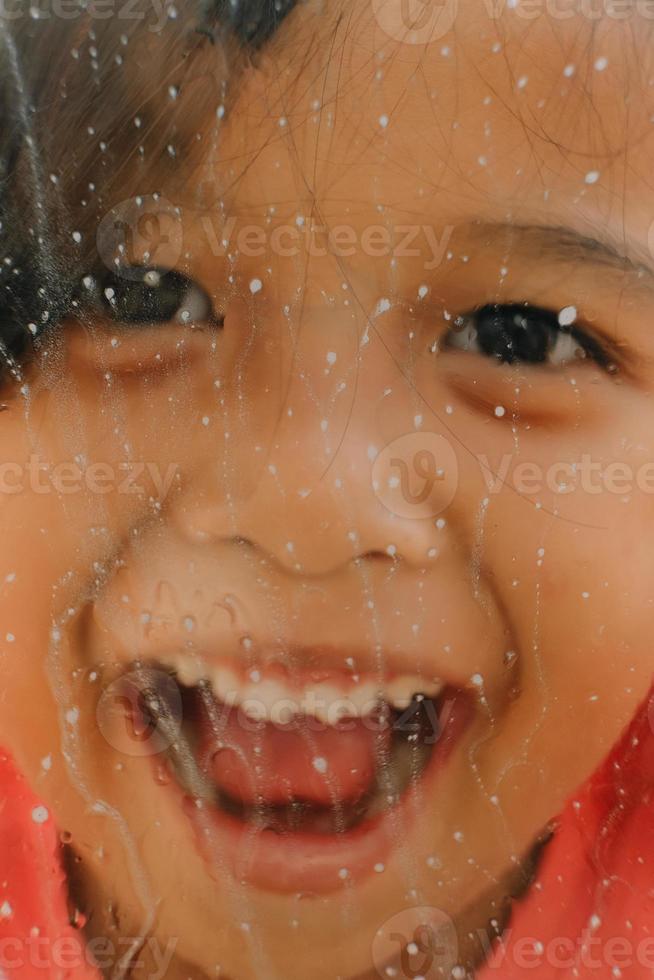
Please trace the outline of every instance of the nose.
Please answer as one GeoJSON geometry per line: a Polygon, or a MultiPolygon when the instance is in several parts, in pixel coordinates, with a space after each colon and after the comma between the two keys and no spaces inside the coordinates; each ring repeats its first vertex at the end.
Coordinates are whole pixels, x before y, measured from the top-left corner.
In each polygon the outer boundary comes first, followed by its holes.
{"type": "MultiPolygon", "coordinates": [[[[199,543],[231,539],[236,542],[248,541],[287,570],[312,575],[328,574],[344,563],[363,558],[369,560],[404,561],[416,566],[425,565],[441,540],[434,521],[430,517],[411,519],[396,515],[385,506],[368,484],[370,468],[364,455],[356,460],[354,466],[362,471],[348,478],[326,479],[315,487],[299,492],[284,490],[270,477],[263,478],[255,494],[246,501],[228,507],[220,501],[194,506],[184,505],[181,511],[185,535],[199,543]]],[[[278,474],[283,481],[283,470],[278,470],[278,474]]]]}
{"type": "Polygon", "coordinates": [[[298,490],[283,486],[285,475],[283,467],[277,466],[275,476],[263,473],[255,493],[246,500],[229,502],[217,499],[193,501],[188,497],[176,503],[176,522],[188,539],[201,543],[231,540],[238,542],[248,541],[288,570],[311,575],[326,574],[345,563],[361,557],[370,560],[404,561],[416,566],[424,565],[434,553],[442,539],[431,513],[413,518],[396,514],[385,505],[373,488],[370,473],[371,467],[365,453],[354,454],[349,445],[347,449],[352,464],[350,475],[331,478],[328,474],[315,486],[298,490]]]}
{"type": "Polygon", "coordinates": [[[456,457],[435,422],[426,424],[416,413],[416,394],[383,343],[371,336],[355,370],[328,371],[330,362],[348,365],[353,356],[351,336],[343,350],[330,332],[331,357],[326,358],[324,342],[297,361],[267,440],[257,444],[251,433],[263,431],[259,416],[270,412],[270,398],[261,398],[261,372],[257,369],[257,385],[249,388],[248,414],[253,426],[239,437],[231,432],[228,459],[223,448],[205,459],[184,492],[174,503],[174,518],[180,531],[189,539],[206,543],[245,540],[287,570],[309,575],[324,574],[356,559],[425,565],[442,543],[442,530],[435,523],[449,504],[456,478],[456,457]],[[324,406],[331,400],[331,411],[327,414],[324,406]],[[338,389],[346,379],[345,391],[338,389]]]}

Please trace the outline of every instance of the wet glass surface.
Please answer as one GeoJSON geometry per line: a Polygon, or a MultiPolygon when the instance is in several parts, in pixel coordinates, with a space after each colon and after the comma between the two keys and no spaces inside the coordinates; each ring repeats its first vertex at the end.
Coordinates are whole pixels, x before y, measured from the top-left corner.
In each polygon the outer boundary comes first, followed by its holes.
{"type": "Polygon", "coordinates": [[[654,341],[651,18],[647,4],[419,2],[415,0],[232,0],[224,2],[9,0],[0,9],[0,696],[0,977],[339,980],[382,978],[648,977],[654,968],[651,835],[654,755],[650,709],[654,488],[654,341]]]}

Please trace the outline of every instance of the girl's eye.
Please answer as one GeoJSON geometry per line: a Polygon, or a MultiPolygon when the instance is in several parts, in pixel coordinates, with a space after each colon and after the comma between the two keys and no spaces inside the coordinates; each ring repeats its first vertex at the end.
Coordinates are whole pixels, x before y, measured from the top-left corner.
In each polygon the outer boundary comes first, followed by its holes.
{"type": "Polygon", "coordinates": [[[523,303],[513,304],[488,304],[458,318],[445,336],[442,347],[466,350],[492,357],[503,363],[519,362],[554,366],[589,358],[611,373],[616,367],[607,353],[597,341],[576,326],[560,324],[558,313],[523,303]]]}
{"type": "Polygon", "coordinates": [[[115,273],[108,272],[100,276],[85,276],[83,281],[82,305],[95,313],[131,327],[136,325],[149,326],[160,324],[169,324],[215,326],[220,325],[220,319],[215,314],[211,300],[207,294],[197,283],[175,270],[152,267],[127,267],[115,273]]]}

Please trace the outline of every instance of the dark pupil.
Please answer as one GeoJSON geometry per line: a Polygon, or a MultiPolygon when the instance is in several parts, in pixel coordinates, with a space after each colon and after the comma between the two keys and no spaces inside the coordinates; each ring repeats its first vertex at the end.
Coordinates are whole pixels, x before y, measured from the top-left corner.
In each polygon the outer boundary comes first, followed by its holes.
{"type": "Polygon", "coordinates": [[[511,363],[517,360],[535,363],[544,362],[560,328],[554,315],[545,310],[529,309],[519,305],[488,305],[475,312],[475,327],[479,346],[485,354],[495,357],[501,361],[511,363]]]}
{"type": "Polygon", "coordinates": [[[113,316],[125,321],[146,323],[170,321],[178,313],[188,287],[188,282],[184,277],[172,270],[160,275],[156,285],[149,284],[143,279],[136,280],[122,279],[116,276],[102,282],[103,290],[109,286],[115,291],[110,300],[103,291],[104,302],[111,310],[113,316]]]}

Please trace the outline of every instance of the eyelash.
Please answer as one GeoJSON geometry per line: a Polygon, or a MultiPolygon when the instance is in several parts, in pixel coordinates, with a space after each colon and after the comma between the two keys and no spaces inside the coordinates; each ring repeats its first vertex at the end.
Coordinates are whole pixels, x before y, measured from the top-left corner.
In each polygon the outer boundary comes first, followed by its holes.
{"type": "Polygon", "coordinates": [[[108,271],[100,275],[86,276],[82,281],[83,290],[80,294],[81,305],[97,314],[107,317],[118,324],[125,324],[127,329],[132,329],[136,326],[166,325],[176,323],[181,326],[201,326],[217,327],[222,325],[222,318],[216,314],[210,297],[196,282],[177,271],[159,267],[127,266],[114,273],[108,271]]]}
{"type": "Polygon", "coordinates": [[[496,359],[501,363],[520,363],[558,367],[571,362],[588,359],[592,360],[608,373],[615,373],[617,368],[611,356],[597,340],[576,326],[561,325],[556,312],[526,303],[487,304],[457,318],[454,327],[449,330],[441,344],[441,348],[466,350],[496,359]]]}

